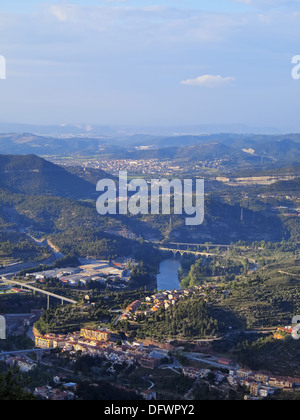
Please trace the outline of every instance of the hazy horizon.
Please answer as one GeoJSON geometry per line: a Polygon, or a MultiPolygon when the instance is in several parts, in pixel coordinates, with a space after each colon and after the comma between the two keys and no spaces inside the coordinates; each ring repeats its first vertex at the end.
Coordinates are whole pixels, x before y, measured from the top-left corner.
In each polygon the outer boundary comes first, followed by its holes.
{"type": "Polygon", "coordinates": [[[122,134],[127,136],[134,135],[172,136],[181,135],[193,135],[197,136],[202,135],[223,134],[260,135],[277,135],[298,134],[300,130],[278,129],[275,127],[261,127],[249,126],[242,124],[210,124],[172,125],[166,124],[156,125],[114,124],[100,124],[68,123],[46,124],[41,124],[0,122],[0,134],[22,134],[26,133],[36,135],[48,135],[53,136],[61,134],[93,136],[98,135],[110,135],[113,137],[122,134]]]}

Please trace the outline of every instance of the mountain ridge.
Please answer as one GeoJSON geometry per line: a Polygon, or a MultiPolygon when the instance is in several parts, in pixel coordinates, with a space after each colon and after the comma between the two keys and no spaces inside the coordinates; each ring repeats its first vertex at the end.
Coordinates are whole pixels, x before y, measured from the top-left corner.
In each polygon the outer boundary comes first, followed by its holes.
{"type": "Polygon", "coordinates": [[[89,197],[96,193],[95,186],[91,183],[71,173],[59,166],[45,160],[35,155],[32,154],[28,155],[0,155],[0,188],[19,194],[35,195],[56,196],[67,198],[82,198],[89,197]]]}

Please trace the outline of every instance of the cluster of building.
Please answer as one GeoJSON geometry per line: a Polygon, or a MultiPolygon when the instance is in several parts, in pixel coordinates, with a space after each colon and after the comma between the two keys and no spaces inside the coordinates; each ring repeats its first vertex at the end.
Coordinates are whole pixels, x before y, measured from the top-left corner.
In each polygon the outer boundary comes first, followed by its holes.
{"type": "Polygon", "coordinates": [[[13,356],[11,357],[6,357],[5,360],[6,364],[11,367],[15,366],[19,368],[20,372],[25,372],[25,373],[29,372],[38,366],[37,365],[34,361],[26,357],[21,357],[13,356]]]}
{"type": "MultiPolygon", "coordinates": [[[[40,387],[35,388],[34,394],[38,399],[47,400],[60,400],[58,401],[67,400],[73,400],[75,397],[75,393],[78,387],[79,386],[75,383],[70,382],[70,383],[61,384],[59,387],[53,387],[47,385],[40,387]]],[[[136,389],[129,389],[119,385],[116,385],[116,388],[121,389],[127,391],[132,391],[137,395],[141,395],[144,400],[152,401],[150,400],[156,400],[157,396],[155,391],[150,390],[146,390],[139,393],[136,389]]],[[[54,382],[58,380],[58,377],[54,377],[54,382]]],[[[93,384],[92,386],[97,388],[98,384],[93,384]]]]}
{"type": "Polygon", "coordinates": [[[295,325],[291,325],[291,326],[278,327],[276,331],[273,335],[275,339],[280,340],[284,340],[287,334],[288,335],[292,335],[295,325]]]}
{"type": "MultiPolygon", "coordinates": [[[[35,388],[34,394],[37,398],[45,400],[73,400],[75,395],[73,391],[75,391],[77,385],[70,383],[63,383],[60,376],[58,375],[52,379],[55,384],[55,388],[47,385],[40,387],[35,388]]],[[[37,363],[27,357],[7,356],[4,358],[6,364],[10,367],[17,367],[21,373],[27,373],[33,370],[37,367],[37,363]]]]}
{"type": "Polygon", "coordinates": [[[104,284],[108,278],[114,280],[119,279],[127,283],[130,280],[131,272],[128,268],[127,262],[111,262],[103,260],[95,261],[90,261],[78,267],[68,267],[27,274],[27,277],[33,276],[38,281],[43,282],[47,279],[58,279],[66,285],[75,287],[80,286],[84,286],[91,281],[96,281],[104,284]]]}
{"type": "Polygon", "coordinates": [[[279,181],[287,181],[292,180],[296,178],[296,176],[282,175],[280,176],[270,176],[248,177],[237,178],[221,177],[217,177],[216,180],[224,183],[231,186],[243,186],[264,185],[271,185],[279,181]]]}
{"type": "MultiPolygon", "coordinates": [[[[234,369],[230,369],[228,374],[220,370],[200,369],[186,367],[183,371],[184,375],[194,379],[207,379],[209,374],[213,374],[215,384],[218,385],[222,383],[228,383],[231,387],[236,388],[239,386],[243,386],[249,390],[249,394],[244,398],[249,399],[256,399],[265,398],[276,393],[280,390],[287,391],[293,391],[295,388],[300,386],[300,378],[295,378],[276,376],[266,372],[254,372],[250,370],[241,368],[234,369]]],[[[224,362],[224,366],[229,364],[224,362]]]]}
{"type": "Polygon", "coordinates": [[[35,343],[36,347],[45,349],[56,348],[62,349],[63,351],[80,350],[84,350],[84,346],[90,346],[95,347],[99,346],[101,348],[103,347],[103,343],[109,342],[111,338],[111,333],[106,330],[94,330],[86,328],[81,329],[81,331],[77,333],[70,333],[66,335],[59,334],[59,335],[54,334],[50,333],[48,334],[42,335],[34,328],[33,332],[35,337],[35,343]]]}
{"type": "MultiPolygon", "coordinates": [[[[158,174],[171,175],[190,172],[196,172],[198,175],[206,173],[207,168],[212,168],[222,170],[223,174],[229,172],[227,168],[229,163],[232,168],[232,162],[227,158],[210,158],[189,162],[180,160],[151,158],[147,159],[139,158],[141,159],[117,159],[93,160],[86,160],[84,163],[74,157],[71,162],[69,160],[61,159],[53,159],[53,162],[65,166],[82,166],[85,170],[89,168],[96,169],[100,169],[108,173],[114,174],[118,174],[119,171],[126,171],[135,174],[158,174]]],[[[156,149],[155,145],[136,146],[136,150],[141,152],[143,151],[156,149]]]]}
{"type": "Polygon", "coordinates": [[[109,330],[102,330],[87,328],[82,328],[80,332],[76,332],[65,335],[48,334],[44,335],[39,334],[38,331],[34,330],[36,347],[46,349],[58,348],[65,352],[75,353],[79,351],[85,355],[104,357],[113,363],[121,364],[124,363],[131,365],[138,363],[143,367],[151,369],[157,368],[160,364],[161,356],[157,356],[150,348],[145,348],[142,344],[137,342],[132,344],[120,340],[120,338],[114,335],[109,330]]]}
{"type": "Polygon", "coordinates": [[[288,391],[293,391],[296,387],[300,385],[300,379],[296,378],[276,376],[271,374],[267,372],[254,372],[250,370],[241,368],[236,371],[230,371],[227,379],[230,384],[234,386],[241,385],[245,386],[246,388],[250,390],[250,396],[254,398],[264,398],[274,394],[279,390],[288,391]]]}
{"type": "Polygon", "coordinates": [[[141,315],[147,316],[151,315],[156,312],[163,307],[167,310],[171,305],[175,305],[179,301],[180,297],[189,295],[183,291],[167,291],[152,295],[151,297],[146,297],[145,302],[142,302],[138,300],[133,302],[126,308],[125,312],[121,315],[120,320],[132,319],[136,319],[141,315]],[[144,310],[140,309],[144,306],[144,310]]]}
{"type": "MultiPolygon", "coordinates": [[[[129,366],[137,363],[145,368],[154,369],[159,367],[162,355],[151,354],[151,350],[144,349],[142,344],[138,343],[132,344],[134,345],[117,343],[111,332],[106,330],[95,330],[88,328],[83,328],[80,332],[66,335],[57,335],[52,334],[41,336],[35,331],[36,346],[42,348],[58,348],[71,353],[80,351],[85,355],[105,357],[112,364],[107,372],[115,374],[114,365],[126,363],[129,366]]],[[[34,394],[38,399],[49,400],[74,400],[77,387],[77,383],[64,383],[66,378],[59,375],[53,377],[54,387],[47,385],[35,388],[34,394]]],[[[26,357],[6,356],[4,361],[10,366],[17,366],[21,372],[29,372],[37,367],[37,363],[26,357]]],[[[140,393],[134,390],[138,396],[139,393],[145,400],[156,400],[156,392],[149,390],[144,390],[140,393]]]]}
{"type": "Polygon", "coordinates": [[[76,383],[61,383],[61,380],[59,376],[57,376],[52,379],[56,385],[55,387],[50,387],[52,386],[47,385],[40,387],[35,388],[34,394],[38,399],[47,400],[59,400],[57,401],[73,400],[75,397],[75,392],[78,386],[76,383]]]}
{"type": "Polygon", "coordinates": [[[168,160],[150,159],[112,159],[100,161],[96,163],[90,163],[89,166],[93,166],[94,168],[101,169],[109,173],[116,174],[120,171],[126,171],[131,173],[146,174],[156,174],[160,173],[167,174],[171,174],[175,172],[182,172],[186,171],[186,167],[183,163],[179,161],[177,162],[168,160]]]}
{"type": "MultiPolygon", "coordinates": [[[[184,289],[169,291],[165,291],[157,293],[151,296],[145,298],[145,302],[137,301],[132,302],[126,309],[122,315],[121,314],[120,320],[128,320],[132,319],[136,320],[140,316],[151,316],[160,309],[163,308],[166,310],[172,306],[176,305],[180,299],[190,296],[194,294],[199,294],[205,297],[205,289],[212,286],[204,285],[206,286],[196,286],[192,288],[188,289],[184,289]]],[[[217,292],[217,287],[212,289],[217,292]]]]}
{"type": "Polygon", "coordinates": [[[162,307],[166,308],[167,309],[171,306],[175,305],[179,300],[181,298],[185,296],[187,296],[191,293],[187,290],[185,291],[168,291],[155,294],[148,298],[146,298],[146,302],[150,303],[151,307],[151,313],[156,312],[162,307]]]}

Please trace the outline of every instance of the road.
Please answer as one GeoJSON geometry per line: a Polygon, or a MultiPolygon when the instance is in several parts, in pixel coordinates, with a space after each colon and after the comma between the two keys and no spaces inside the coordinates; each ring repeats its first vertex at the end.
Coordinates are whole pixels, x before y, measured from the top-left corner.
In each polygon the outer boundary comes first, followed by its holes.
{"type": "Polygon", "coordinates": [[[300,275],[295,273],[290,273],[283,271],[279,270],[278,273],[281,274],[287,275],[292,277],[296,277],[300,278],[300,275]]]}
{"type": "Polygon", "coordinates": [[[143,377],[143,381],[144,380],[149,383],[150,383],[150,387],[147,389],[150,390],[156,385],[154,383],[145,377],[143,377]]]}
{"type": "Polygon", "coordinates": [[[22,350],[17,350],[4,352],[0,352],[0,358],[7,356],[14,355],[16,356],[21,355],[25,355],[28,353],[43,353],[49,351],[54,350],[54,348],[47,348],[45,349],[36,348],[32,349],[22,350]]]}
{"type": "Polygon", "coordinates": [[[78,302],[72,299],[49,292],[45,290],[40,289],[36,287],[35,287],[28,283],[24,283],[13,280],[9,280],[4,277],[2,277],[1,281],[5,283],[5,284],[16,285],[29,289],[36,292],[44,294],[50,297],[53,297],[62,301],[62,302],[66,302],[74,304],[77,304],[78,302]]]}
{"type": "Polygon", "coordinates": [[[10,265],[0,270],[0,275],[16,275],[21,271],[34,268],[40,265],[51,265],[57,260],[63,257],[63,254],[60,253],[58,248],[57,248],[47,239],[43,239],[39,240],[26,233],[27,236],[33,240],[34,240],[37,245],[47,247],[51,249],[52,255],[48,258],[43,260],[24,263],[18,263],[10,265]]]}
{"type": "Polygon", "coordinates": [[[218,358],[206,354],[194,353],[183,353],[185,357],[191,360],[193,360],[198,361],[217,368],[228,369],[235,369],[239,366],[237,364],[227,365],[229,366],[219,363],[218,362],[218,358]]]}
{"type": "Polygon", "coordinates": [[[37,267],[40,265],[49,265],[53,264],[56,260],[57,259],[55,255],[53,254],[48,258],[43,260],[25,263],[17,263],[0,270],[0,275],[13,275],[17,274],[21,271],[37,267]]]}

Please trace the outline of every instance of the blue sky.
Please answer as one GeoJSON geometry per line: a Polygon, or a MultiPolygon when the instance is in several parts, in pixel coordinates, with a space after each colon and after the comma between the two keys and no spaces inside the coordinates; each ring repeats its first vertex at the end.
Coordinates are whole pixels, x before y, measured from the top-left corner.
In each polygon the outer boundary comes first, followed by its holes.
{"type": "Polygon", "coordinates": [[[251,6],[246,2],[241,2],[221,0],[212,0],[208,1],[198,0],[167,0],[154,2],[150,2],[146,0],[118,0],[86,0],[84,1],[80,0],[66,1],[68,0],[56,1],[25,0],[12,0],[1,6],[2,11],[9,12],[22,12],[29,13],[35,10],[39,7],[43,7],[45,5],[56,4],[63,5],[70,4],[92,6],[110,5],[112,7],[118,7],[123,4],[135,7],[147,6],[157,4],[184,9],[186,8],[198,10],[203,10],[231,12],[245,10],[249,10],[251,6]]]}
{"type": "Polygon", "coordinates": [[[300,54],[300,0],[289,1],[283,0],[166,0],[162,1],[132,0],[81,0],[65,1],[11,0],[0,5],[0,54],[7,59],[7,80],[0,80],[0,121],[44,124],[67,123],[118,125],[155,125],[244,124],[257,127],[273,127],[287,131],[299,131],[300,81],[291,79],[292,57],[300,54]]]}

